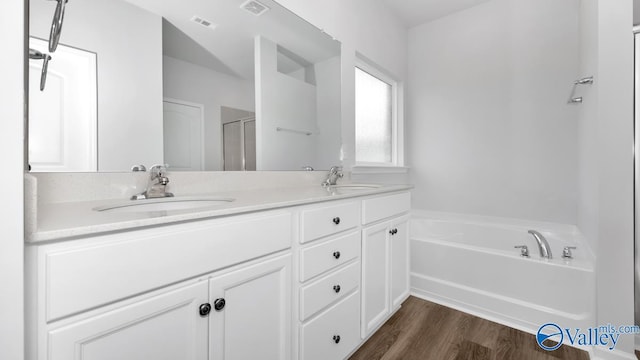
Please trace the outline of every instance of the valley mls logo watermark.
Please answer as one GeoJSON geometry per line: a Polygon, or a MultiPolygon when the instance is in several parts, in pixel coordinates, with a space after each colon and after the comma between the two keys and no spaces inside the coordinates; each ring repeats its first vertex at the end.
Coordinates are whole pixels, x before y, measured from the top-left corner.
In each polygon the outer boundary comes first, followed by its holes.
{"type": "Polygon", "coordinates": [[[538,330],[536,336],[536,340],[539,346],[543,349],[548,351],[552,351],[558,349],[562,344],[564,337],[562,330],[557,324],[553,323],[548,323],[541,326],[538,330]]]}
{"type": "Polygon", "coordinates": [[[539,327],[536,336],[536,341],[541,348],[548,351],[552,351],[558,349],[566,340],[568,344],[576,346],[605,346],[610,350],[614,350],[621,334],[636,334],[640,333],[640,326],[635,325],[629,326],[622,326],[616,327],[610,324],[609,325],[583,329],[577,328],[572,329],[568,328],[561,328],[558,324],[552,323],[547,323],[539,327]]]}

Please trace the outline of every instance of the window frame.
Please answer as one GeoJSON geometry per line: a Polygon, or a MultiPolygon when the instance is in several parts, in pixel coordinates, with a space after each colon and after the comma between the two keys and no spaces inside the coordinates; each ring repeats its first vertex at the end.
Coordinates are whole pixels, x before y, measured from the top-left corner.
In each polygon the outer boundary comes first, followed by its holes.
{"type": "MultiPolygon", "coordinates": [[[[359,161],[356,154],[357,144],[357,132],[355,132],[354,141],[354,151],[355,167],[370,168],[378,167],[379,168],[399,168],[404,167],[403,150],[403,88],[401,82],[377,66],[357,55],[354,70],[354,79],[357,68],[385,83],[391,85],[391,104],[392,108],[391,113],[391,162],[369,162],[359,161]]],[[[357,88],[354,80],[354,93],[357,97],[357,88]]],[[[354,127],[357,120],[354,112],[354,127]]],[[[355,104],[355,96],[354,98],[354,106],[355,104]]]]}

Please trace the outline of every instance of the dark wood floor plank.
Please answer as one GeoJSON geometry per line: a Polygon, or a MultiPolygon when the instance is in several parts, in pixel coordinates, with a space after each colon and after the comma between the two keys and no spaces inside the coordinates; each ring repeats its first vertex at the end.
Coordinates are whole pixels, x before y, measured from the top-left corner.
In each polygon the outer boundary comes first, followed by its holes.
{"type": "Polygon", "coordinates": [[[589,360],[588,354],[584,351],[564,345],[555,351],[550,352],[542,349],[537,345],[534,335],[498,324],[481,318],[413,297],[409,297],[398,312],[352,356],[350,360],[510,360],[514,359],[525,360],[589,360]]]}
{"type": "Polygon", "coordinates": [[[461,344],[456,357],[455,360],[493,360],[493,351],[486,347],[470,341],[464,340],[461,344]]]}

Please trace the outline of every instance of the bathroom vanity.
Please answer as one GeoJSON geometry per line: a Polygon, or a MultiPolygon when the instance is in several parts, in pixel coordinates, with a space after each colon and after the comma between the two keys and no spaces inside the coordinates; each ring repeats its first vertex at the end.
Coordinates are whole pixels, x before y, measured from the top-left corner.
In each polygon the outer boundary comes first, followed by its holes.
{"type": "Polygon", "coordinates": [[[319,186],[279,189],[232,191],[214,195],[234,201],[194,209],[115,212],[91,210],[110,201],[101,200],[40,204],[27,247],[28,360],[107,359],[342,359],[347,357],[387,320],[409,294],[407,214],[410,208],[409,185],[325,189],[319,186]]]}
{"type": "MultiPolygon", "coordinates": [[[[400,305],[409,294],[407,214],[410,208],[409,186],[354,185],[320,186],[327,174],[308,170],[325,169],[341,162],[354,139],[343,141],[342,76],[345,66],[340,42],[273,1],[239,3],[220,1],[203,3],[196,1],[100,0],[57,4],[68,11],[55,17],[65,24],[57,50],[46,45],[51,17],[50,1],[29,0],[29,80],[29,104],[27,164],[31,172],[25,176],[27,360],[254,359],[344,359],[356,350],[400,305]],[[150,166],[151,184],[144,165],[170,163],[170,186],[165,165],[150,166]],[[262,170],[258,172],[224,173],[220,170],[262,170]]],[[[334,166],[325,185],[334,184],[341,174],[334,166]]]]}

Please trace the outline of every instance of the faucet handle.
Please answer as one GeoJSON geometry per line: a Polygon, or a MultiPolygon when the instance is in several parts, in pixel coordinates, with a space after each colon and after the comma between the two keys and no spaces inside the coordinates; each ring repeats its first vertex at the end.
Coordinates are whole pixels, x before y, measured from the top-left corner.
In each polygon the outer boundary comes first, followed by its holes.
{"type": "Polygon", "coordinates": [[[164,175],[167,170],[169,166],[168,164],[156,164],[151,167],[150,172],[151,177],[154,178],[160,177],[164,176],[164,175]]]}
{"type": "Polygon", "coordinates": [[[563,249],[562,258],[568,259],[572,259],[573,258],[571,250],[573,250],[578,249],[574,246],[565,246],[563,249]]]}
{"type": "Polygon", "coordinates": [[[520,256],[525,257],[530,257],[528,247],[527,245],[520,245],[518,246],[514,246],[514,248],[518,248],[521,249],[520,256]]]}

